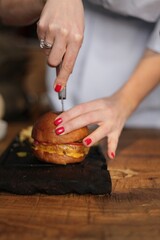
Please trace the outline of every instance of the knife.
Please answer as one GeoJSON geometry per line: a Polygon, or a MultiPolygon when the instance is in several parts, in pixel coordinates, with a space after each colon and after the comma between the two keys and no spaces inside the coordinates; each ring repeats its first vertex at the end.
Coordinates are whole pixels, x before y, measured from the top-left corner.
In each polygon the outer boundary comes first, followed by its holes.
{"type": "MultiPolygon", "coordinates": [[[[61,102],[62,112],[64,112],[64,101],[66,98],[66,87],[64,87],[63,90],[58,93],[58,99],[62,101],[61,102]]],[[[56,68],[56,74],[58,77],[59,72],[61,68],[61,64],[59,64],[56,68]]]]}
{"type": "Polygon", "coordinates": [[[64,101],[66,98],[66,87],[64,87],[62,91],[58,93],[58,97],[60,101],[61,99],[61,102],[62,112],[64,112],[64,101]]]}

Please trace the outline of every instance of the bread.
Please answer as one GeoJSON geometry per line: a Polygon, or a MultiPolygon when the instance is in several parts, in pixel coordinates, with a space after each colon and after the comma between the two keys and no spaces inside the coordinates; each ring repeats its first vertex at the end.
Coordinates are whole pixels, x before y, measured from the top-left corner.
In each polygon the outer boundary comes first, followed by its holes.
{"type": "Polygon", "coordinates": [[[89,133],[88,127],[84,127],[63,135],[56,135],[55,130],[56,126],[54,125],[54,121],[57,116],[58,116],[56,113],[52,112],[48,112],[42,116],[37,120],[33,126],[32,133],[32,138],[34,139],[33,146],[33,152],[36,157],[41,160],[44,161],[57,164],[62,164],[75,163],[83,161],[85,157],[88,153],[89,151],[89,147],[84,146],[82,142],[82,139],[86,137],[89,133]]]}

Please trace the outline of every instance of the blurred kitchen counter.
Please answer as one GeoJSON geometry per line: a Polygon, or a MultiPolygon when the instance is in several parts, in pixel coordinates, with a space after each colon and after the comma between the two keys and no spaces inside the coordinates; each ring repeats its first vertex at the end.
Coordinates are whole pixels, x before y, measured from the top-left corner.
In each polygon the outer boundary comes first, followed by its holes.
{"type": "MultiPolygon", "coordinates": [[[[160,235],[160,130],[131,129],[127,129],[122,132],[116,159],[108,162],[108,166],[112,180],[112,196],[99,196],[87,195],[83,196],[74,194],[61,196],[51,196],[39,194],[30,196],[22,196],[6,193],[0,193],[0,239],[5,240],[24,239],[22,240],[39,239],[47,240],[50,239],[62,240],[67,239],[96,239],[100,240],[107,239],[134,239],[132,240],[143,239],[147,240],[154,239],[159,239],[160,235]]],[[[14,123],[9,124],[8,134],[5,139],[0,142],[0,155],[4,151],[10,142],[21,129],[29,125],[27,122],[22,122],[14,123]]]]}

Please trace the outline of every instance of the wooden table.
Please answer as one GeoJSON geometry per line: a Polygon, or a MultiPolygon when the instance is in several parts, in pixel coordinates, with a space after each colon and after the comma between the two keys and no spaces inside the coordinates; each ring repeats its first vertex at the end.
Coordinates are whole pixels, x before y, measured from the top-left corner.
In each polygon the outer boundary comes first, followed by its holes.
{"type": "MultiPolygon", "coordinates": [[[[160,239],[160,131],[154,130],[141,130],[132,129],[123,131],[120,141],[116,159],[107,163],[108,165],[112,179],[113,188],[111,196],[80,196],[76,195],[54,196],[41,195],[41,194],[30,196],[19,196],[7,193],[0,193],[0,240],[16,240],[20,239],[27,240],[33,239],[42,240],[54,239],[58,240],[71,239],[96,239],[100,240],[107,239],[131,239],[135,240],[140,239],[150,240],[160,239]]],[[[0,155],[15,135],[26,123],[14,123],[9,125],[9,130],[8,135],[5,140],[0,143],[0,155]]]]}

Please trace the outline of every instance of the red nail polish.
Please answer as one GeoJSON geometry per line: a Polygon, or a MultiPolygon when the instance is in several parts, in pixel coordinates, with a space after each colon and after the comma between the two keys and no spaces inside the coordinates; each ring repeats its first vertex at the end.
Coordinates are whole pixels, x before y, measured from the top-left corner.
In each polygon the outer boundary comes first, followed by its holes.
{"type": "Polygon", "coordinates": [[[91,138],[88,138],[83,141],[87,144],[86,145],[92,144],[90,143],[92,142],[91,138]]]}
{"type": "Polygon", "coordinates": [[[64,127],[60,127],[56,129],[55,132],[58,136],[59,135],[63,133],[64,131],[64,127]]]}
{"type": "Polygon", "coordinates": [[[54,122],[54,123],[57,127],[61,122],[62,124],[62,118],[57,118],[54,122]]]}
{"type": "Polygon", "coordinates": [[[115,155],[112,151],[111,154],[112,158],[115,158],[115,155]]]}
{"type": "Polygon", "coordinates": [[[60,84],[57,84],[55,87],[55,91],[58,92],[60,92],[62,87],[60,84]]]}

